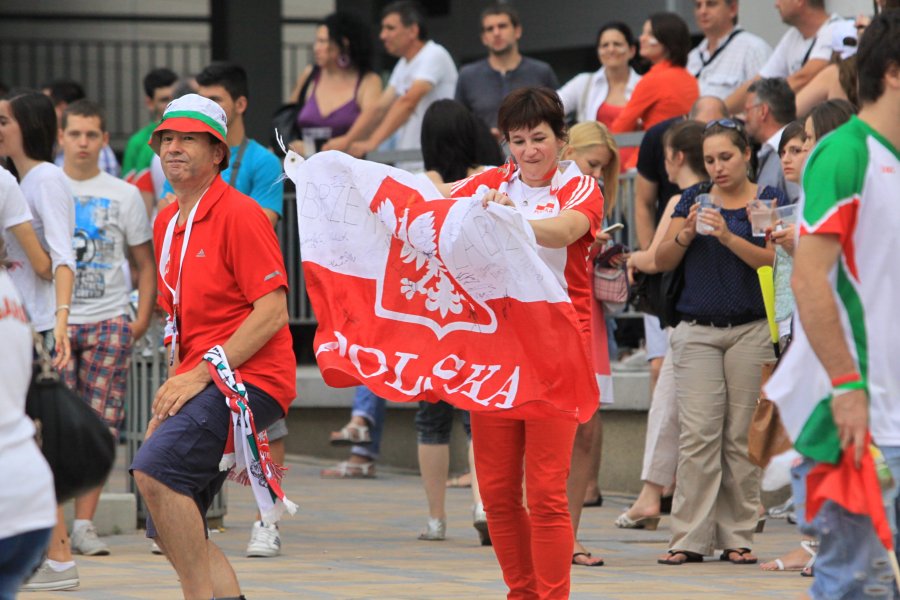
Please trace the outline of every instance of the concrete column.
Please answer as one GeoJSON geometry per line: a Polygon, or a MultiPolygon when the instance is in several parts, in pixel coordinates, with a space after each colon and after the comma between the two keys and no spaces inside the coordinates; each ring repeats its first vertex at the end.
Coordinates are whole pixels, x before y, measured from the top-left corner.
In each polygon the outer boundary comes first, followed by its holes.
{"type": "Polygon", "coordinates": [[[249,101],[245,121],[248,135],[266,145],[270,135],[271,115],[282,103],[282,0],[267,0],[263,2],[246,2],[242,0],[210,0],[211,32],[211,52],[213,60],[227,60],[241,65],[248,72],[249,88],[249,101]]]}

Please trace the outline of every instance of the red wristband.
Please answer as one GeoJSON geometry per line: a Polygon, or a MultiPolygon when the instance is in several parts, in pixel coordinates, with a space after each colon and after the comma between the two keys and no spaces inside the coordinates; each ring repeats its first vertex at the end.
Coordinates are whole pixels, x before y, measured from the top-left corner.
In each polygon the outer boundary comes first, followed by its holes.
{"type": "Polygon", "coordinates": [[[833,388],[849,383],[860,381],[862,381],[861,373],[857,372],[853,372],[832,379],[831,384],[833,388]]]}

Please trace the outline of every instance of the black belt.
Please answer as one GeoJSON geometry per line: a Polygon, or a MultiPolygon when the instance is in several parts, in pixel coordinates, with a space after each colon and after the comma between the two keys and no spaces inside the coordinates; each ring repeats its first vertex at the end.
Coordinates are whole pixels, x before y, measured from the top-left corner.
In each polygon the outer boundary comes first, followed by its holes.
{"type": "Polygon", "coordinates": [[[701,316],[681,314],[681,320],[689,323],[695,325],[707,326],[719,328],[724,328],[738,326],[766,318],[764,316],[750,315],[721,316],[717,317],[701,316]]]}

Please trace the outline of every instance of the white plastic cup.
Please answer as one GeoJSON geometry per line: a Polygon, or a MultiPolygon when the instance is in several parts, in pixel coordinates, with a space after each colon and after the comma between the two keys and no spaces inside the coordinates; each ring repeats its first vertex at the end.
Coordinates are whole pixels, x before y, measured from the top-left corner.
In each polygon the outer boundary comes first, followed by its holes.
{"type": "Polygon", "coordinates": [[[796,224],[799,214],[799,206],[796,204],[784,205],[786,206],[775,207],[773,211],[773,221],[775,231],[783,229],[786,226],[796,224]]]}
{"type": "Polygon", "coordinates": [[[703,235],[709,235],[714,229],[702,222],[699,217],[704,210],[712,210],[717,212],[721,212],[721,202],[718,198],[707,193],[697,195],[697,202],[699,206],[697,214],[698,218],[696,222],[696,233],[703,235]]]}
{"type": "Polygon", "coordinates": [[[765,237],[767,228],[768,229],[774,225],[774,219],[775,199],[753,199],[749,205],[749,217],[753,237],[765,237]]]}
{"type": "Polygon", "coordinates": [[[301,133],[303,141],[305,158],[308,158],[317,152],[321,151],[322,146],[332,137],[332,128],[328,127],[316,127],[312,128],[303,128],[301,133]]]}

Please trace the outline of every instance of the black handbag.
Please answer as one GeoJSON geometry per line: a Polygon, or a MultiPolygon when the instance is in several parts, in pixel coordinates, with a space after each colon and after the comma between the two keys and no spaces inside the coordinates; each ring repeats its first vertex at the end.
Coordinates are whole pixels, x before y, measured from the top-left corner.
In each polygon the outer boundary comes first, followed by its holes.
{"type": "Polygon", "coordinates": [[[277,135],[281,137],[286,147],[292,141],[299,139],[303,136],[297,122],[298,116],[305,103],[307,91],[311,83],[318,74],[318,66],[315,65],[301,87],[299,94],[299,102],[284,104],[273,113],[271,124],[272,130],[270,141],[270,147],[275,148],[279,147],[277,135]]]}
{"type": "Polygon", "coordinates": [[[660,312],[661,302],[661,274],[647,274],[636,270],[633,277],[633,283],[630,288],[629,304],[637,311],[654,316],[658,316],[660,312]]]}
{"type": "Polygon", "coordinates": [[[26,399],[26,413],[35,423],[39,445],[53,473],[57,503],[61,503],[102,485],[111,471],[115,458],[115,440],[109,428],[86,402],[65,386],[52,366],[51,359],[39,336],[35,335],[35,349],[37,358],[34,363],[32,380],[26,399]]]}
{"type": "Polygon", "coordinates": [[[662,273],[660,281],[660,310],[658,316],[662,327],[676,327],[681,320],[678,312],[676,306],[684,287],[684,262],[683,259],[674,270],[662,273]]]}

